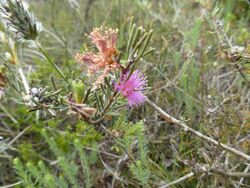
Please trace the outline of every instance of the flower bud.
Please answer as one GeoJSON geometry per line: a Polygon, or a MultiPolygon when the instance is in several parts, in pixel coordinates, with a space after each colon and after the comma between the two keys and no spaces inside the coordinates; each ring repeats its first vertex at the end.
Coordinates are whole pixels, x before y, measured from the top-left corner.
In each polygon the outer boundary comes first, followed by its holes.
{"type": "Polygon", "coordinates": [[[84,94],[84,85],[82,81],[80,79],[79,81],[75,82],[77,81],[73,81],[72,84],[74,99],[76,103],[81,103],[83,102],[84,94]]]}
{"type": "Polygon", "coordinates": [[[17,166],[20,165],[20,159],[18,158],[14,158],[13,163],[13,164],[17,166]]]}

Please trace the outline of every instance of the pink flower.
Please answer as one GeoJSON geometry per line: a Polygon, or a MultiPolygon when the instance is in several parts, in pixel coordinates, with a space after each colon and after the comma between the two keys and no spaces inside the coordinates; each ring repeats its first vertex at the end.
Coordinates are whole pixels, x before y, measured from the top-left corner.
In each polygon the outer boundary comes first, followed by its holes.
{"type": "Polygon", "coordinates": [[[98,49],[100,54],[104,59],[112,61],[112,56],[117,54],[117,50],[115,45],[117,40],[117,34],[118,30],[114,30],[110,28],[108,28],[110,29],[101,27],[99,28],[94,28],[94,29],[90,34],[90,36],[89,36],[92,41],[92,43],[94,43],[98,49]]]}
{"type": "Polygon", "coordinates": [[[122,77],[119,83],[117,84],[115,84],[115,89],[123,95],[127,99],[129,106],[138,106],[144,103],[146,99],[144,92],[147,85],[147,81],[145,76],[137,70],[136,71],[132,73],[132,74],[129,78],[127,77],[131,74],[129,72],[122,76],[122,77]]]}
{"type": "Polygon", "coordinates": [[[99,76],[96,81],[94,85],[98,85],[101,84],[110,71],[114,69],[119,68],[119,63],[117,62],[117,58],[118,52],[116,48],[117,34],[117,30],[114,30],[106,28],[101,27],[99,28],[94,28],[92,32],[90,33],[89,37],[92,41],[93,44],[95,44],[99,52],[95,54],[95,53],[90,52],[83,54],[76,54],[76,59],[81,62],[86,63],[88,71],[88,75],[90,76],[97,73],[99,76]],[[102,73],[100,76],[100,72],[102,73]]]}

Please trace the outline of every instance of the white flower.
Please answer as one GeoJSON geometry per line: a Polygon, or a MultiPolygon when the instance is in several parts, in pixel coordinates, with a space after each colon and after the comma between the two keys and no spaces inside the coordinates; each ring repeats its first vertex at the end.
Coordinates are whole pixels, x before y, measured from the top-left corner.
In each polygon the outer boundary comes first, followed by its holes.
{"type": "Polygon", "coordinates": [[[7,60],[12,60],[12,56],[9,52],[5,52],[5,56],[7,60]]]}
{"type": "Polygon", "coordinates": [[[245,47],[241,46],[235,46],[231,47],[231,52],[232,54],[243,53],[245,49],[245,47]]]}
{"type": "Polygon", "coordinates": [[[32,101],[33,97],[34,96],[28,95],[27,95],[23,97],[24,103],[25,101],[26,106],[31,108],[36,106],[34,102],[32,101]]]}

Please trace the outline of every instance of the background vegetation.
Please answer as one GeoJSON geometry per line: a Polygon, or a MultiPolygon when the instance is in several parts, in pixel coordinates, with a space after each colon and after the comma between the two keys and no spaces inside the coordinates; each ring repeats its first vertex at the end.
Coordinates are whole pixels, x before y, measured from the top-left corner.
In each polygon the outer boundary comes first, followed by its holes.
{"type": "MultiPolygon", "coordinates": [[[[250,114],[249,66],[250,52],[250,8],[249,1],[239,0],[223,0],[219,1],[201,0],[152,0],[29,0],[30,8],[45,28],[38,38],[59,67],[69,76],[85,74],[74,58],[76,52],[89,50],[92,46],[84,34],[101,25],[119,29],[118,49],[122,52],[126,50],[130,20],[134,16],[134,22],[148,30],[153,28],[154,32],[150,45],[155,49],[153,53],[143,58],[137,65],[147,76],[150,88],[147,93],[148,97],[164,110],[196,130],[219,141],[250,155],[250,114]]],[[[5,88],[5,95],[0,102],[0,186],[12,184],[17,187],[164,187],[171,182],[173,187],[250,187],[250,162],[240,158],[204,141],[199,138],[167,121],[146,104],[141,107],[117,112],[116,117],[111,119],[109,125],[98,128],[79,120],[77,116],[63,112],[53,117],[35,112],[28,112],[23,101],[22,94],[25,90],[21,83],[21,78],[17,78],[15,64],[6,61],[6,54],[10,49],[1,42],[0,49],[1,75],[5,75],[6,79],[3,84],[5,88]],[[174,184],[173,182],[184,176],[184,180],[174,184]]],[[[31,87],[53,86],[52,79],[58,88],[62,83],[53,69],[49,66],[41,53],[24,43],[20,51],[21,55],[21,65],[31,87]]],[[[1,31],[6,32],[2,26],[1,31]]]]}

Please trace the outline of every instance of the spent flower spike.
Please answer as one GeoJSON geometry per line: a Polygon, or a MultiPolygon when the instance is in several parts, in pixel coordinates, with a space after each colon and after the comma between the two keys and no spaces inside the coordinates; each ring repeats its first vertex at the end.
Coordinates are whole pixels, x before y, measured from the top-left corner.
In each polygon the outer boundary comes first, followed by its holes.
{"type": "Polygon", "coordinates": [[[19,39],[32,40],[36,40],[41,30],[42,30],[42,26],[40,22],[38,22],[36,17],[28,10],[28,4],[22,0],[1,0],[0,5],[0,17],[2,17],[4,23],[8,29],[10,31],[14,33],[16,38],[19,39]]]}
{"type": "Polygon", "coordinates": [[[119,83],[117,84],[115,84],[115,89],[119,92],[126,98],[130,107],[134,106],[138,106],[144,103],[146,99],[144,92],[147,86],[147,81],[145,76],[138,70],[137,70],[131,74],[128,72],[122,76],[119,83]]]}

